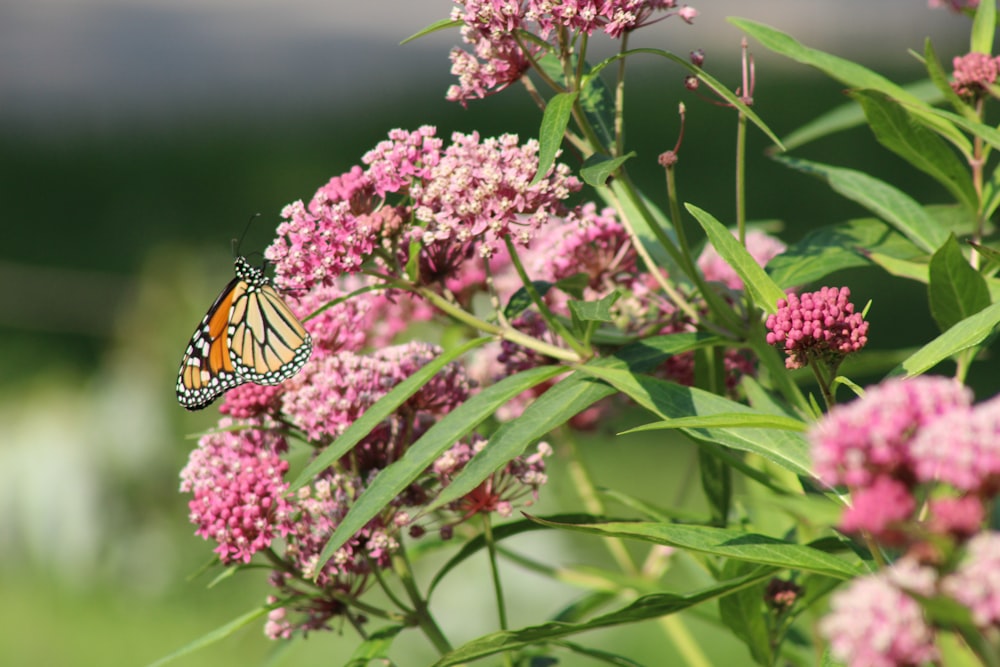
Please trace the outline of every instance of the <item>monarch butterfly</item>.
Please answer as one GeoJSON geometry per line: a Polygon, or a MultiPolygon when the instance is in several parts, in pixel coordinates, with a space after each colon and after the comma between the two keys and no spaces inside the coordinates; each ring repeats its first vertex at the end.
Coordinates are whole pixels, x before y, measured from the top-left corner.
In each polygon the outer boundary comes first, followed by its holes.
{"type": "Polygon", "coordinates": [[[277,385],[295,375],[309,359],[312,349],[311,337],[274,288],[264,273],[265,267],[255,268],[242,255],[235,259],[235,276],[216,299],[193,334],[180,366],[176,389],[178,403],[189,410],[198,410],[206,407],[227,390],[248,382],[263,385],[277,385]]]}

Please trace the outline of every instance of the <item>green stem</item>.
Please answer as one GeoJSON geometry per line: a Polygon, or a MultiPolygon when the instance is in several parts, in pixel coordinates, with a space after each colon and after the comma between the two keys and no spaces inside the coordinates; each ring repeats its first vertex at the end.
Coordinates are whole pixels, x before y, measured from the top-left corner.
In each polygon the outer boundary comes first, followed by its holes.
{"type": "MultiPolygon", "coordinates": [[[[624,92],[626,60],[624,57],[619,60],[615,93],[614,124],[614,129],[615,145],[613,157],[624,155],[624,92]]],[[[622,35],[620,52],[626,51],[630,33],[626,32],[622,35]]]]}
{"type": "Polygon", "coordinates": [[[413,572],[404,548],[401,545],[393,557],[393,566],[413,606],[412,619],[440,654],[445,654],[453,649],[430,612],[426,601],[420,592],[413,577],[413,572]]]}
{"type": "Polygon", "coordinates": [[[489,514],[485,513],[481,515],[483,523],[484,539],[486,545],[498,615],[500,630],[507,630],[509,626],[497,556],[497,547],[492,530],[492,526],[489,514]]]}
{"type": "Polygon", "coordinates": [[[738,237],[741,245],[746,246],[746,195],[745,191],[746,167],[746,148],[747,120],[745,115],[741,111],[738,115],[738,123],[736,147],[736,214],[738,237]]]}

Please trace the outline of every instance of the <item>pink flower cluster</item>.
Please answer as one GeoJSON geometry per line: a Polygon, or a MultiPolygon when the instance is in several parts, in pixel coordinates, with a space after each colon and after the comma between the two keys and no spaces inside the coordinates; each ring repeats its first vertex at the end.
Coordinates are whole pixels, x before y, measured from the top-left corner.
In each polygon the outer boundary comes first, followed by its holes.
{"type": "Polygon", "coordinates": [[[528,69],[532,60],[540,56],[543,49],[535,40],[523,37],[522,32],[534,33],[541,40],[548,40],[556,31],[565,30],[590,35],[601,30],[614,39],[620,38],[626,33],[658,20],[674,15],[691,24],[698,12],[687,5],[678,8],[675,0],[457,0],[451,18],[463,23],[462,40],[473,48],[471,53],[456,47],[451,53],[452,72],[460,81],[448,90],[446,99],[463,102],[497,92],[520,78],[528,69]],[[654,20],[655,13],[676,9],[654,20]]]}
{"type": "Polygon", "coordinates": [[[830,602],[831,612],[820,622],[820,632],[829,640],[832,656],[850,667],[900,667],[920,665],[937,658],[937,651],[934,644],[935,635],[920,606],[895,580],[893,572],[857,578],[846,588],[833,595],[830,602]]]}
{"type": "MultiPolygon", "coordinates": [[[[270,546],[276,535],[283,535],[286,529],[280,522],[289,505],[283,497],[287,484],[282,478],[289,465],[279,455],[288,448],[284,438],[270,431],[251,429],[239,431],[222,431],[203,436],[182,472],[180,490],[193,495],[189,505],[191,522],[199,526],[195,534],[219,543],[215,550],[222,563],[249,562],[255,552],[270,546]]],[[[232,423],[224,420],[219,427],[226,428],[232,423]]]]}
{"type": "Polygon", "coordinates": [[[965,97],[973,97],[984,94],[991,85],[995,83],[1000,72],[1000,58],[977,52],[972,52],[962,56],[956,56],[953,60],[953,78],[952,87],[958,95],[965,97]]]}
{"type": "Polygon", "coordinates": [[[928,0],[928,8],[946,8],[955,13],[961,12],[966,9],[976,9],[979,5],[979,0],[928,0]]]}
{"type": "Polygon", "coordinates": [[[318,285],[330,287],[344,274],[356,274],[369,262],[392,274],[407,263],[412,240],[421,242],[421,277],[427,281],[446,279],[457,273],[473,256],[490,257],[502,249],[505,236],[525,246],[545,222],[567,213],[563,201],[583,186],[564,164],[555,164],[545,176],[532,184],[538,167],[538,143],[533,139],[521,145],[516,134],[483,139],[477,134],[454,133],[447,147],[432,127],[424,126],[413,132],[394,130],[362,158],[367,169],[356,167],[317,190],[307,207],[301,200],[285,207],[277,238],[264,254],[275,266],[277,283],[284,288],[307,291],[318,285]],[[391,195],[400,200],[398,207],[378,201],[391,195]]]}
{"type": "Polygon", "coordinates": [[[848,287],[836,288],[825,287],[818,291],[801,295],[789,294],[787,298],[779,300],[777,312],[767,318],[766,325],[769,332],[766,338],[769,344],[782,347],[786,354],[786,366],[791,369],[802,368],[814,360],[822,360],[835,365],[846,355],[859,350],[867,343],[868,324],[849,301],[850,291],[848,287]]]}

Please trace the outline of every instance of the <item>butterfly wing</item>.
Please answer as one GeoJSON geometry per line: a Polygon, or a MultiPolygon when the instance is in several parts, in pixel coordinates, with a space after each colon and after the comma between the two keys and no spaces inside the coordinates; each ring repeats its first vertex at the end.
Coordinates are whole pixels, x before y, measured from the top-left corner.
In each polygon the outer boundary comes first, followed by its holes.
{"type": "Polygon", "coordinates": [[[251,281],[246,284],[246,289],[233,295],[232,308],[229,327],[230,359],[237,375],[247,381],[263,385],[276,385],[295,375],[309,359],[312,349],[311,337],[275,289],[264,280],[251,281]]]}
{"type": "Polygon", "coordinates": [[[176,388],[177,397],[180,405],[190,410],[197,410],[205,408],[224,392],[247,381],[236,372],[231,359],[229,335],[231,310],[234,298],[245,293],[247,283],[238,277],[232,280],[217,298],[192,336],[181,363],[176,388]]]}

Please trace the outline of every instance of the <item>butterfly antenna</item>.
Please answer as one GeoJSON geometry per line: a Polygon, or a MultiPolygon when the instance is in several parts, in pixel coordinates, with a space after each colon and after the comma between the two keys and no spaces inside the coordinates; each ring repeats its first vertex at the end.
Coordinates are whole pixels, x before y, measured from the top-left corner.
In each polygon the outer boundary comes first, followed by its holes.
{"type": "Polygon", "coordinates": [[[261,213],[256,213],[251,215],[243,232],[239,239],[232,239],[232,251],[234,257],[238,256],[240,248],[248,232],[251,225],[256,218],[260,217],[261,213]]]}

